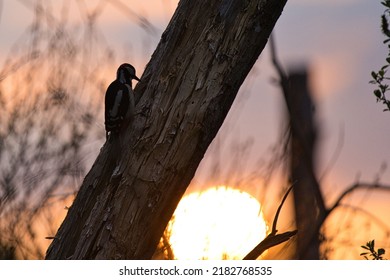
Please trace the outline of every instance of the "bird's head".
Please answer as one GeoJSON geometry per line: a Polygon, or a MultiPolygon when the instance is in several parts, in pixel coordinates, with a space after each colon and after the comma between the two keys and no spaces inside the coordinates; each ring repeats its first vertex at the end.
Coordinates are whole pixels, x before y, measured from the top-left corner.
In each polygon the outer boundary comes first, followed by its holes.
{"type": "Polygon", "coordinates": [[[123,63],[125,64],[120,65],[117,71],[117,80],[124,84],[127,84],[132,85],[131,81],[134,79],[138,81],[140,81],[140,79],[136,76],[136,72],[135,68],[131,65],[127,63],[123,63]]]}

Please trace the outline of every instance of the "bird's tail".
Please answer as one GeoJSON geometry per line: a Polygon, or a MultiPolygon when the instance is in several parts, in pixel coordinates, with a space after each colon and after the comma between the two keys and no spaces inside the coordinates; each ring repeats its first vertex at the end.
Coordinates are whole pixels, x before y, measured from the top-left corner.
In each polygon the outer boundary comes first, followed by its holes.
{"type": "Polygon", "coordinates": [[[110,173],[111,173],[113,177],[119,170],[120,158],[121,147],[121,143],[120,138],[118,133],[115,133],[111,132],[108,136],[107,141],[109,146],[108,149],[108,153],[107,166],[109,167],[110,173]]]}

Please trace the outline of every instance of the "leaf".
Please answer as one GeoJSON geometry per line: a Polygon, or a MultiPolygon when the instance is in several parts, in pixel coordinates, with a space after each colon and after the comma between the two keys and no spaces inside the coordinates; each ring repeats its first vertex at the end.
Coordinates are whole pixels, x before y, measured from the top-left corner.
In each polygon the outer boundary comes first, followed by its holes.
{"type": "Polygon", "coordinates": [[[382,93],[385,93],[387,91],[388,87],[389,86],[385,84],[381,84],[380,86],[379,84],[379,87],[382,93]]]}
{"type": "MultiPolygon", "coordinates": [[[[374,90],[373,94],[374,92],[374,94],[377,98],[381,98],[382,96],[382,92],[380,90],[376,89],[377,90],[374,90]]],[[[370,246],[368,242],[367,245],[368,246],[370,246]]]]}
{"type": "Polygon", "coordinates": [[[385,254],[385,249],[381,248],[379,249],[378,250],[378,254],[379,256],[385,254]]]}
{"type": "Polygon", "coordinates": [[[377,79],[377,75],[379,75],[375,72],[373,71],[372,70],[371,75],[375,81],[377,79]]]}
{"type": "Polygon", "coordinates": [[[368,246],[370,251],[373,252],[374,250],[375,245],[375,241],[373,240],[369,241],[368,241],[366,245],[368,246]]]}
{"type": "Polygon", "coordinates": [[[390,34],[388,22],[386,16],[383,14],[381,17],[381,24],[382,32],[387,36],[388,36],[389,32],[390,34]]]}

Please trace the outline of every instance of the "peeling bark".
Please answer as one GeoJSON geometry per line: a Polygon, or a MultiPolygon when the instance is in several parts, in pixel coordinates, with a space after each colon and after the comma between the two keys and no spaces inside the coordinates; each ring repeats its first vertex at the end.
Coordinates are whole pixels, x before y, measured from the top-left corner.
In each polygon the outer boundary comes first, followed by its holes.
{"type": "Polygon", "coordinates": [[[168,26],[139,83],[135,89],[136,99],[136,112],[133,123],[120,135],[121,150],[113,156],[114,143],[106,143],[84,181],[76,198],[47,253],[46,259],[150,259],[168,222],[194,174],[206,150],[221,126],[241,85],[266,44],[269,36],[287,0],[261,0],[257,1],[211,0],[201,4],[197,1],[182,0],[168,26]],[[120,163],[120,178],[110,178],[118,159],[120,163]]]}

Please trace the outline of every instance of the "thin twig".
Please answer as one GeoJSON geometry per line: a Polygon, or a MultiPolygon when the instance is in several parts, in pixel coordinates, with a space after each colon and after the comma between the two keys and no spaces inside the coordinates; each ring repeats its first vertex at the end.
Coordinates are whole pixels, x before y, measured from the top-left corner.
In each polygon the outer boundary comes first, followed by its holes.
{"type": "Polygon", "coordinates": [[[281,209],[288,195],[292,189],[295,183],[295,181],[289,188],[283,197],[281,202],[275,214],[274,221],[273,219],[273,224],[271,233],[276,234],[277,230],[276,229],[277,223],[281,209]]]}
{"type": "Polygon", "coordinates": [[[339,206],[340,206],[341,201],[348,195],[354,191],[358,189],[366,188],[369,189],[379,189],[383,190],[390,191],[390,185],[386,185],[367,183],[355,183],[344,191],[333,205],[333,206],[328,209],[327,210],[327,216],[336,208],[339,206]]]}
{"type": "Polygon", "coordinates": [[[287,191],[283,197],[281,202],[277,210],[273,221],[272,230],[263,241],[260,242],[256,247],[243,258],[243,260],[255,260],[265,251],[275,246],[287,241],[292,237],[297,234],[297,230],[285,232],[277,235],[277,231],[276,227],[280,212],[288,195],[293,188],[294,184],[292,184],[287,191]]]}

